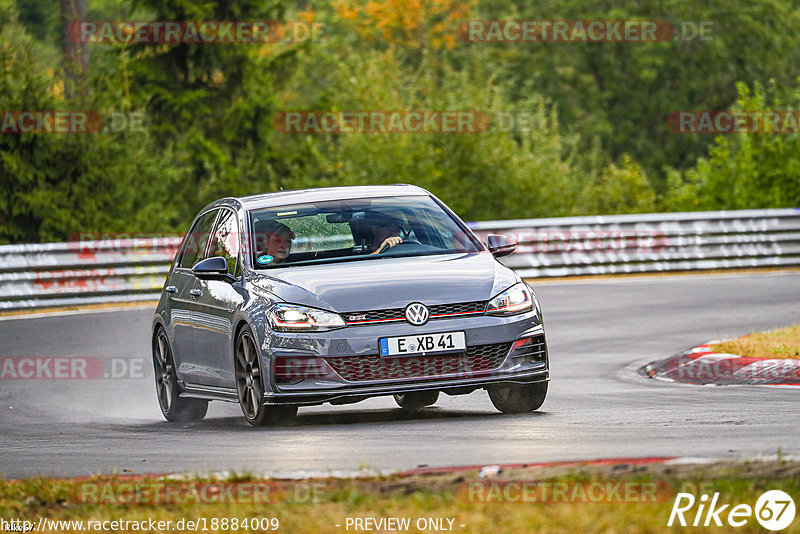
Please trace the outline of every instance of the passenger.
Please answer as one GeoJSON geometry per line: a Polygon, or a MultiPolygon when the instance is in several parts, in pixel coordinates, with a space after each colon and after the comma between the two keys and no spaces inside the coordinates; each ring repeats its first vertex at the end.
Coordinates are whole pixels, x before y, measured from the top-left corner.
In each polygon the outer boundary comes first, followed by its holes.
{"type": "Polygon", "coordinates": [[[285,262],[291,252],[292,240],[296,237],[293,231],[285,224],[274,221],[259,221],[254,223],[254,227],[256,238],[256,250],[257,248],[256,260],[259,265],[276,264],[285,262]]]}

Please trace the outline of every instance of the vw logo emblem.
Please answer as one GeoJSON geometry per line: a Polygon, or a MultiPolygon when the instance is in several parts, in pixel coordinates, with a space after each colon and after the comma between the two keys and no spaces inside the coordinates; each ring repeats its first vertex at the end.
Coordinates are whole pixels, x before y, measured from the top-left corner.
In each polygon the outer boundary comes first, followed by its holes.
{"type": "Polygon", "coordinates": [[[418,326],[424,325],[428,320],[430,316],[429,310],[424,304],[418,303],[411,303],[406,307],[405,316],[408,323],[418,326]]]}

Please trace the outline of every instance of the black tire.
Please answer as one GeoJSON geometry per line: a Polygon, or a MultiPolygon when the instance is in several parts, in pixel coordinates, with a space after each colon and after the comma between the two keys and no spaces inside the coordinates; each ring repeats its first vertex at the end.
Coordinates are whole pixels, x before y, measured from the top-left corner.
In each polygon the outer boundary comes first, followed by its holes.
{"type": "Polygon", "coordinates": [[[259,357],[250,328],[244,327],[238,334],[235,346],[234,362],[237,390],[241,409],[246,420],[253,426],[269,426],[288,423],[294,420],[298,407],[294,405],[287,405],[271,406],[263,404],[264,385],[259,357]]]}
{"type": "Polygon", "coordinates": [[[206,416],[209,401],[187,398],[181,398],[174,361],[169,342],[165,330],[159,326],[154,334],[152,344],[153,362],[157,397],[162,414],[167,421],[174,422],[199,422],[206,416]]]}
{"type": "Polygon", "coordinates": [[[540,382],[532,384],[518,385],[514,384],[493,386],[488,389],[489,396],[496,409],[503,413],[510,414],[528,413],[540,408],[546,397],[548,389],[548,382],[540,382]]]}
{"type": "Polygon", "coordinates": [[[426,407],[434,404],[437,402],[439,395],[439,391],[421,391],[419,392],[410,392],[402,394],[397,394],[393,395],[396,402],[404,411],[413,412],[419,411],[426,407]]]}

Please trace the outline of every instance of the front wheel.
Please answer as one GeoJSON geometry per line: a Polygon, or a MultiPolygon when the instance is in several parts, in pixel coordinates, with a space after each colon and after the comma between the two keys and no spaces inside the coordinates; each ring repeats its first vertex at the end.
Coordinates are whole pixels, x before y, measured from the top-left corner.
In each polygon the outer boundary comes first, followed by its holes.
{"type": "Polygon", "coordinates": [[[541,407],[546,397],[548,389],[548,382],[536,382],[538,383],[520,385],[514,384],[493,386],[488,389],[490,399],[493,404],[500,412],[510,414],[527,413],[536,410],[541,407]]]}
{"type": "Polygon", "coordinates": [[[273,425],[290,422],[295,418],[298,409],[296,405],[278,406],[268,406],[263,404],[264,389],[259,358],[251,332],[248,328],[243,328],[237,338],[235,353],[235,372],[238,396],[242,412],[249,424],[253,426],[262,426],[273,425]]]}
{"type": "Polygon", "coordinates": [[[412,392],[401,394],[397,394],[393,395],[396,402],[403,410],[410,412],[415,412],[420,410],[437,402],[439,395],[439,391],[422,391],[420,392],[412,392]]]}
{"type": "Polygon", "coordinates": [[[181,398],[176,373],[174,360],[166,333],[163,328],[159,327],[153,339],[152,350],[157,397],[162,413],[166,420],[173,422],[197,422],[202,420],[207,413],[208,401],[186,398],[181,398]]]}

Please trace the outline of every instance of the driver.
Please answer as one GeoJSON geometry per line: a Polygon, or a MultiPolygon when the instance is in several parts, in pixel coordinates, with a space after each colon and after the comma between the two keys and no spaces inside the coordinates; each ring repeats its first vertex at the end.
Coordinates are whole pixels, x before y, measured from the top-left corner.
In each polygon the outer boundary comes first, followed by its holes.
{"type": "Polygon", "coordinates": [[[260,263],[283,263],[291,253],[292,241],[296,236],[292,230],[284,224],[276,221],[259,221],[254,224],[257,246],[257,261],[260,263]],[[264,255],[268,255],[272,257],[268,262],[263,262],[259,259],[264,255]]]}
{"type": "Polygon", "coordinates": [[[382,217],[375,220],[373,224],[373,238],[371,244],[373,251],[369,254],[373,255],[381,253],[388,249],[396,246],[403,242],[402,236],[403,230],[401,225],[397,220],[387,217],[382,217]]]}

